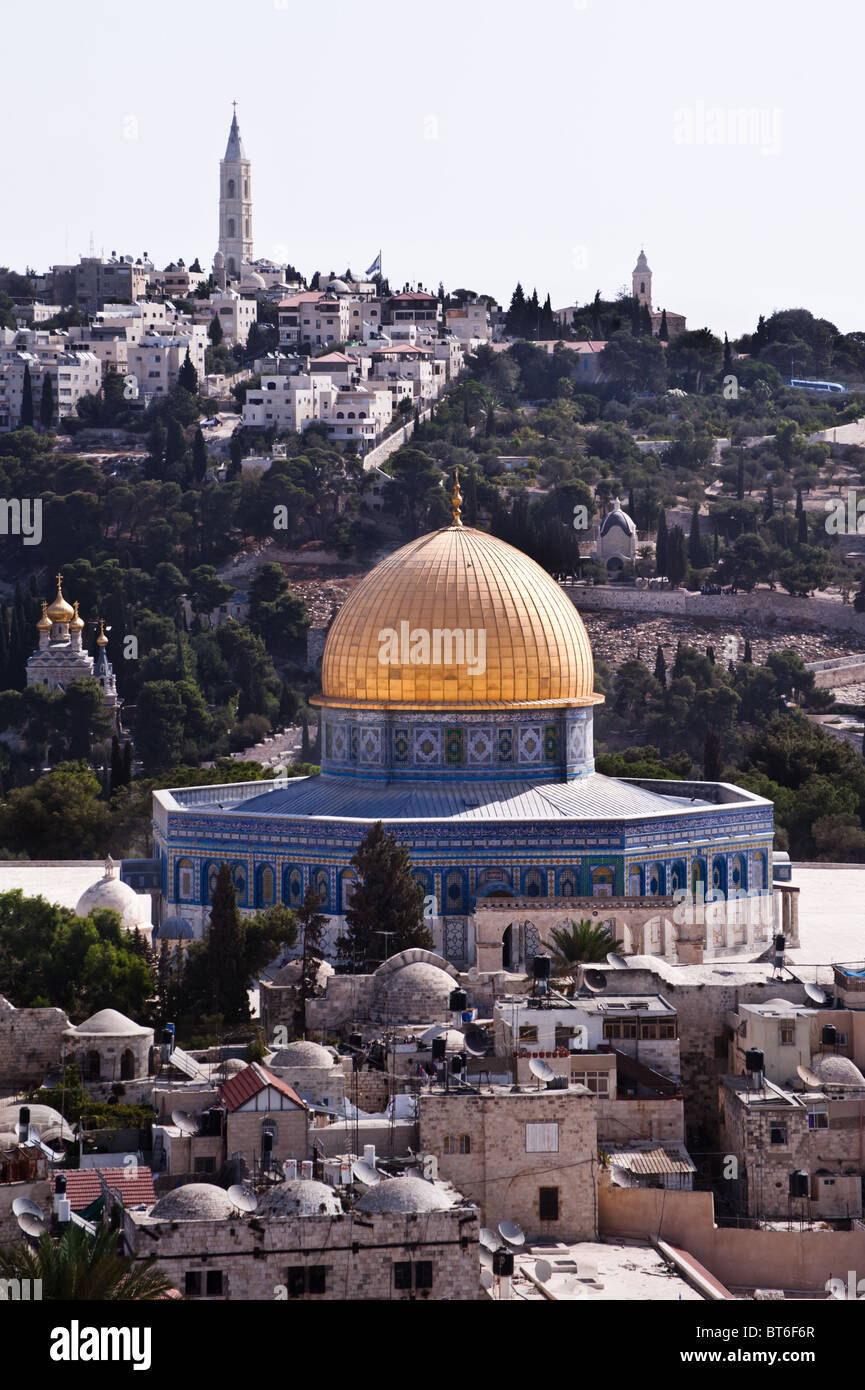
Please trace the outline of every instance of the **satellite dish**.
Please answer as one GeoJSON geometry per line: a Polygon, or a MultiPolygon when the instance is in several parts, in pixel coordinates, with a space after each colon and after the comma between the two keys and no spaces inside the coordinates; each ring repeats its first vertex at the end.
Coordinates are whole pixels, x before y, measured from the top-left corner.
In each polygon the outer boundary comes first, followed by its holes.
{"type": "Polygon", "coordinates": [[[490,1270],[485,1267],[481,1269],[480,1276],[480,1282],[483,1288],[488,1290],[493,1288],[495,1282],[494,1277],[490,1270]]]}
{"type": "Polygon", "coordinates": [[[466,1051],[472,1056],[477,1057],[485,1055],[489,1051],[490,1041],[488,1035],[483,1028],[475,1026],[467,1029],[464,1036],[464,1043],[466,1051]]]}
{"type": "Polygon", "coordinates": [[[491,1272],[493,1269],[493,1252],[481,1244],[479,1247],[479,1255],[481,1266],[486,1270],[491,1272]]]}
{"type": "Polygon", "coordinates": [[[545,1259],[541,1259],[536,1262],[534,1269],[535,1278],[541,1283],[547,1283],[552,1276],[553,1271],[551,1263],[545,1259]]]}
{"type": "Polygon", "coordinates": [[[19,1227],[25,1234],[31,1237],[39,1238],[47,1229],[41,1215],[37,1216],[29,1212],[25,1212],[17,1218],[19,1227]]]}
{"type": "Polygon", "coordinates": [[[797,1067],[797,1073],[801,1080],[808,1086],[821,1090],[824,1088],[824,1084],[814,1071],[802,1064],[797,1067]]]}
{"type": "Polygon", "coordinates": [[[494,1251],[500,1248],[500,1242],[497,1233],[489,1228],[481,1228],[479,1235],[479,1239],[480,1245],[490,1251],[494,1251]]]}
{"type": "Polygon", "coordinates": [[[546,1061],[534,1057],[529,1060],[529,1068],[531,1072],[538,1080],[546,1082],[553,1080],[556,1074],[546,1061]]]}
{"type": "Polygon", "coordinates": [[[614,952],[609,952],[606,957],[607,963],[614,967],[627,969],[628,967],[626,959],[614,952]]]}
{"type": "Polygon", "coordinates": [[[498,1231],[507,1243],[514,1246],[520,1246],[524,1244],[525,1240],[525,1233],[516,1222],[505,1220],[499,1223],[498,1231]]]}
{"type": "Polygon", "coordinates": [[[179,1110],[173,1110],[171,1116],[172,1124],[178,1128],[184,1135],[193,1135],[198,1132],[199,1124],[197,1117],[190,1113],[179,1110]]]}
{"type": "Polygon", "coordinates": [[[809,1000],[819,1006],[823,1006],[828,1002],[828,998],[825,992],[817,986],[809,983],[804,985],[805,993],[809,1000]]]}
{"type": "Polygon", "coordinates": [[[382,1174],[371,1164],[365,1160],[361,1159],[352,1163],[352,1173],[356,1180],[367,1186],[374,1186],[382,1180],[382,1174]]]}
{"type": "Polygon", "coordinates": [[[592,993],[600,993],[607,987],[607,979],[602,971],[594,969],[588,969],[584,971],[583,986],[592,993]]]}
{"type": "Polygon", "coordinates": [[[30,1214],[43,1221],[43,1215],[41,1209],[35,1201],[25,1197],[18,1197],[13,1200],[12,1207],[12,1213],[17,1218],[25,1214],[30,1214]]]}
{"type": "Polygon", "coordinates": [[[256,1210],[257,1206],[257,1199],[254,1194],[246,1189],[240,1184],[234,1184],[228,1190],[228,1197],[236,1208],[243,1212],[251,1212],[256,1210]]]}

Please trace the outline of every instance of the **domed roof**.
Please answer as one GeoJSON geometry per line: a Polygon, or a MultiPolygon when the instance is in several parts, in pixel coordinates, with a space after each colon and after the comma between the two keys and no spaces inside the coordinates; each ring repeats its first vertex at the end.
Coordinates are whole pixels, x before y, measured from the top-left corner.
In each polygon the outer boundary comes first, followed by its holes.
{"type": "Polygon", "coordinates": [[[115,866],[109,856],[104,876],[85,891],[77,902],[75,912],[81,918],[98,909],[109,909],[117,912],[124,927],[131,930],[143,923],[145,900],[139,897],[131,887],[115,877],[115,866]]]}
{"type": "Polygon", "coordinates": [[[75,610],[65,599],[62,594],[62,574],[56,575],[58,588],[57,595],[53,602],[47,609],[47,616],[53,623],[69,623],[75,615],[75,610]]]}
{"type": "Polygon", "coordinates": [[[47,601],[42,599],[42,613],[37,623],[37,630],[46,632],[50,630],[52,625],[50,619],[47,614],[47,601]]]}
{"type": "MultiPolygon", "coordinates": [[[[277,970],[271,979],[270,983],[281,986],[299,985],[303,969],[303,963],[301,959],[296,959],[288,962],[277,970]]],[[[321,960],[316,971],[316,985],[324,987],[326,980],[335,973],[334,967],[330,965],[327,961],[321,960]]]]}
{"type": "Polygon", "coordinates": [[[70,630],[80,632],[84,630],[85,624],[78,611],[79,607],[78,601],[76,600],[73,606],[74,612],[74,616],[70,624],[70,630]]]}
{"type": "Polygon", "coordinates": [[[187,1220],[215,1220],[237,1215],[236,1210],[225,1190],[213,1184],[191,1183],[174,1189],[160,1198],[148,1213],[152,1219],[187,1220]]]}
{"type": "Polygon", "coordinates": [[[228,1076],[233,1076],[246,1069],[248,1064],[239,1058],[228,1058],[225,1062],[221,1064],[221,1070],[228,1076]]]}
{"type": "Polygon", "coordinates": [[[865,1077],[857,1066],[847,1057],[836,1054],[819,1053],[813,1057],[810,1066],[821,1081],[831,1084],[865,1088],[865,1077]]]}
{"type": "Polygon", "coordinates": [[[601,523],[599,533],[602,537],[615,527],[619,528],[629,536],[636,534],[636,527],[633,521],[621,508],[620,503],[616,501],[612,509],[603,519],[601,523]]]}
{"type": "MultiPolygon", "coordinates": [[[[44,1104],[28,1103],[30,1114],[30,1124],[38,1129],[40,1138],[45,1142],[50,1143],[59,1138],[70,1141],[74,1139],[74,1132],[58,1110],[44,1104]]],[[[0,1132],[15,1131],[15,1127],[19,1122],[19,1112],[22,1104],[20,1100],[0,1102],[0,1132]]]]}
{"type": "Polygon", "coordinates": [[[315,704],[404,709],[496,709],[505,706],[536,707],[587,705],[603,701],[594,694],[593,660],[588,636],[576,608],[546,571],[506,542],[461,524],[455,498],[455,523],[408,543],[375,567],[346,600],[329,630],[322,661],[322,693],[315,704]]]}
{"type": "Polygon", "coordinates": [[[361,1212],[418,1212],[446,1210],[453,1206],[453,1201],[444,1190],[419,1177],[403,1176],[384,1180],[372,1187],[356,1202],[354,1210],[361,1212]]]}
{"type": "Polygon", "coordinates": [[[256,271],[245,272],[241,283],[241,289],[251,288],[266,289],[266,283],[263,277],[256,271]]]}
{"type": "Polygon", "coordinates": [[[311,1041],[297,1041],[280,1048],[270,1059],[267,1065],[285,1068],[298,1067],[312,1067],[331,1068],[334,1064],[333,1054],[325,1048],[311,1041]]]}
{"type": "Polygon", "coordinates": [[[140,1025],[113,1009],[107,1008],[98,1012],[74,1028],[77,1033],[90,1036],[139,1036],[153,1031],[140,1025]]]}
{"type": "Polygon", "coordinates": [[[454,979],[442,969],[426,961],[415,961],[387,973],[380,968],[374,976],[374,989],[371,1015],[372,1019],[396,1023],[425,1023],[438,1018],[449,1011],[449,996],[455,985],[454,979]]]}
{"type": "Polygon", "coordinates": [[[421,1036],[421,1043],[430,1046],[434,1037],[444,1038],[446,1051],[453,1052],[462,1050],[465,1046],[465,1035],[457,1029],[451,1028],[444,1029],[434,1026],[424,1032],[421,1036]]]}
{"type": "Polygon", "coordinates": [[[176,916],[171,916],[164,919],[154,931],[154,937],[167,940],[176,939],[191,939],[194,934],[190,923],[183,918],[176,916]]]}
{"type": "Polygon", "coordinates": [[[341,1214],[342,1208],[332,1188],[321,1182],[310,1180],[291,1180],[280,1183],[269,1190],[258,1205],[257,1214],[276,1217],[296,1215],[311,1216],[341,1214]]]}
{"type": "Polygon", "coordinates": [[[327,282],[327,289],[338,292],[349,292],[349,287],[344,279],[337,277],[327,282]]]}

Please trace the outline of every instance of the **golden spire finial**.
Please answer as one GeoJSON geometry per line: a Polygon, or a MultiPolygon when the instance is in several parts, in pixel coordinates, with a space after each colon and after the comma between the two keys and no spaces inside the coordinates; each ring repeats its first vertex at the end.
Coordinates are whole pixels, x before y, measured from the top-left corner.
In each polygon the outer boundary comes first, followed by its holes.
{"type": "Polygon", "coordinates": [[[458,467],[455,470],[454,489],[452,499],[453,525],[457,527],[462,527],[461,514],[462,496],[459,485],[459,472],[458,467]]]}
{"type": "Polygon", "coordinates": [[[99,618],[100,631],[96,641],[98,646],[106,646],[108,643],[108,639],[105,635],[104,630],[104,618],[99,618]]]}

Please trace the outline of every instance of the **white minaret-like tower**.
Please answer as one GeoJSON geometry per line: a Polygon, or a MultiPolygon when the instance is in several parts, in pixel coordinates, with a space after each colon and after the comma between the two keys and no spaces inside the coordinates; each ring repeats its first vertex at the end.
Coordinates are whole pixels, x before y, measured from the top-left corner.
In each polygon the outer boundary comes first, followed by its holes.
{"type": "Polygon", "coordinates": [[[651,294],[652,282],[652,273],[648,265],[647,258],[642,247],[632,277],[633,297],[646,306],[649,312],[652,313],[652,298],[651,294]]]}
{"type": "Polygon", "coordinates": [[[241,139],[235,107],[224,158],[220,162],[219,249],[224,258],[224,267],[228,279],[240,279],[242,261],[251,261],[253,256],[252,227],[251,178],[250,162],[246,157],[241,139]]]}

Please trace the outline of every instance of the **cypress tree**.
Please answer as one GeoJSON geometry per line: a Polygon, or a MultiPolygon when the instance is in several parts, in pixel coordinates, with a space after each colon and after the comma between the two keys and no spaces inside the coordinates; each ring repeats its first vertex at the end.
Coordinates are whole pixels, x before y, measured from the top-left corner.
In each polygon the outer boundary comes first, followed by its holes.
{"type": "Polygon", "coordinates": [[[19,424],[21,428],[32,427],[34,423],[34,416],[31,378],[29,364],[25,363],[22,393],[21,411],[19,424]]]}
{"type": "Polygon", "coordinates": [[[697,569],[702,568],[705,563],[705,554],[700,532],[700,520],[699,503],[695,501],[692,512],[691,525],[688,540],[688,559],[692,567],[697,569]]]}
{"type": "Polygon", "coordinates": [[[522,285],[518,282],[512,296],[511,302],[506,316],[505,325],[506,331],[510,336],[519,337],[524,336],[526,317],[526,302],[522,285]]]}
{"type": "Polygon", "coordinates": [[[769,481],[766,488],[764,514],[764,521],[768,521],[774,513],[775,509],[774,492],[771,481],[769,481]]]}
{"type": "MultiPolygon", "coordinates": [[[[185,358],[178,374],[178,385],[187,391],[191,394],[196,394],[198,387],[198,375],[190,356],[189,346],[187,348],[185,358]]],[[[214,315],[214,322],[218,321],[214,315]]]]}
{"type": "Polygon", "coordinates": [[[676,526],[671,530],[668,537],[667,552],[667,575],[672,587],[676,587],[684,581],[687,575],[688,567],[686,542],[684,532],[681,527],[676,526]]]}
{"type": "Polygon", "coordinates": [[[661,576],[665,575],[667,571],[668,537],[665,510],[660,508],[658,518],[656,543],[655,568],[656,575],[661,576]]]}
{"type": "Polygon", "coordinates": [[[725,331],[724,340],[723,367],[723,375],[731,375],[733,366],[732,349],[727,335],[725,331]]]}
{"type": "Polygon", "coordinates": [[[715,651],[713,646],[710,643],[706,648],[706,656],[712,666],[716,665],[715,651]]]}
{"type": "Polygon", "coordinates": [[[123,785],[123,757],[118,738],[116,734],[112,736],[111,745],[110,778],[110,790],[112,794],[123,785]]]}
{"type": "Polygon", "coordinates": [[[658,643],[656,654],[654,673],[655,678],[662,687],[666,687],[666,664],[663,652],[662,646],[658,643]]]}
{"type": "Polygon", "coordinates": [[[350,863],[358,871],[359,881],[346,912],[346,933],[337,940],[340,966],[344,973],[364,972],[376,959],[414,947],[433,949],[433,940],[423,920],[424,887],[412,877],[412,863],[407,847],[399,843],[394,835],[385,833],[381,822],[376,822],[361,842],[350,863]],[[392,933],[391,937],[379,936],[379,932],[392,933]]]}
{"type": "Polygon", "coordinates": [[[737,468],[737,497],[739,501],[744,500],[744,452],[741,448],[738,453],[737,468]]]}
{"type": "Polygon", "coordinates": [[[229,448],[230,450],[230,461],[229,476],[234,477],[240,476],[242,472],[242,465],[243,449],[241,437],[236,429],[231,435],[229,448]]]}
{"type": "Polygon", "coordinates": [[[249,1017],[247,983],[239,969],[244,958],[245,930],[236,902],[236,895],[228,864],[222,864],[219,869],[211,902],[211,912],[205,934],[205,967],[212,1013],[221,1015],[225,1023],[246,1022],[249,1017]]]}
{"type": "Polygon", "coordinates": [[[652,336],[652,321],[650,312],[647,305],[644,302],[641,306],[639,325],[640,334],[644,336],[652,336]]]}
{"type": "Polygon", "coordinates": [[[745,662],[749,664],[753,662],[752,649],[750,639],[745,638],[743,661],[745,662]]]}
{"type": "Polygon", "coordinates": [[[798,523],[798,542],[803,545],[808,543],[808,537],[807,515],[804,510],[799,514],[798,523]]]}
{"type": "Polygon", "coordinates": [[[683,663],[682,643],[679,639],[677,642],[675,656],[672,671],[672,679],[678,679],[682,677],[684,668],[683,663]]]}
{"type": "Polygon", "coordinates": [[[54,415],[54,400],[53,383],[51,375],[46,371],[42,378],[42,391],[40,403],[40,423],[45,429],[50,429],[53,423],[54,415]]]}
{"type": "Polygon", "coordinates": [[[221,323],[218,314],[214,314],[208,328],[208,336],[212,347],[216,348],[222,344],[224,335],[221,323]]]}
{"type": "Polygon", "coordinates": [[[310,744],[309,729],[305,718],[301,720],[301,742],[300,759],[302,763],[309,763],[311,760],[310,756],[311,750],[310,744]]]}
{"type": "Polygon", "coordinates": [[[301,1035],[305,1030],[305,1012],[306,1002],[318,993],[318,974],[323,954],[323,938],[328,918],[318,911],[322,898],[308,885],[301,906],[296,909],[295,913],[302,940],[302,966],[297,1009],[295,1019],[295,1030],[301,1035]]]}
{"type": "Polygon", "coordinates": [[[666,313],[665,308],[662,312],[658,336],[665,343],[669,341],[669,337],[666,313]]]}
{"type": "Polygon", "coordinates": [[[801,488],[797,488],[796,494],[795,513],[796,517],[801,517],[803,513],[804,508],[801,488]]]}
{"type": "Polygon", "coordinates": [[[124,745],[123,750],[123,786],[131,786],[133,775],[133,746],[131,740],[127,740],[124,745]]]}
{"type": "Polygon", "coordinates": [[[206,445],[201,427],[198,425],[193,438],[192,461],[193,478],[199,483],[203,482],[206,476],[208,460],[206,445]]]}
{"type": "Polygon", "coordinates": [[[703,767],[704,780],[708,782],[717,782],[721,780],[722,773],[721,754],[721,740],[716,730],[711,726],[707,726],[704,744],[703,767]]]}

